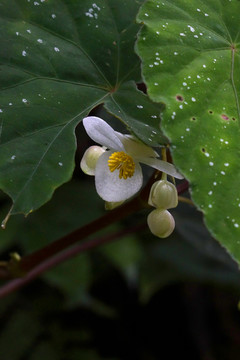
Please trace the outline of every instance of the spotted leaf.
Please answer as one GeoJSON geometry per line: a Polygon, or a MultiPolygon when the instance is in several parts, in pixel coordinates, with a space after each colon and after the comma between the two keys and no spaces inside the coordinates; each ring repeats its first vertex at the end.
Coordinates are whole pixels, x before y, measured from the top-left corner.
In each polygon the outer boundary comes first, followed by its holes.
{"type": "Polygon", "coordinates": [[[240,121],[239,99],[240,85],[240,29],[239,24],[240,2],[236,0],[195,0],[191,1],[179,0],[162,1],[158,0],[148,0],[141,9],[138,19],[144,25],[139,36],[138,50],[143,62],[143,73],[148,89],[148,94],[154,101],[165,103],[165,109],[162,114],[162,127],[171,142],[171,147],[174,161],[189,181],[192,197],[195,203],[204,214],[207,225],[212,234],[221,242],[236,259],[240,260],[240,167],[239,163],[240,147],[240,133],[239,129],[240,121]]]}

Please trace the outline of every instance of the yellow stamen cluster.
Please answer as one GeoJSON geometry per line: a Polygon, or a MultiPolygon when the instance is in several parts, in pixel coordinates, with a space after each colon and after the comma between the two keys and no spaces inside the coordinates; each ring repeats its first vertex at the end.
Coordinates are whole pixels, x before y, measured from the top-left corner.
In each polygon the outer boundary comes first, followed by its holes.
{"type": "Polygon", "coordinates": [[[109,157],[108,164],[109,168],[111,172],[115,171],[117,168],[119,171],[119,178],[122,179],[126,179],[133,176],[135,171],[135,164],[131,156],[127,155],[125,152],[121,151],[122,152],[115,152],[109,157]]]}

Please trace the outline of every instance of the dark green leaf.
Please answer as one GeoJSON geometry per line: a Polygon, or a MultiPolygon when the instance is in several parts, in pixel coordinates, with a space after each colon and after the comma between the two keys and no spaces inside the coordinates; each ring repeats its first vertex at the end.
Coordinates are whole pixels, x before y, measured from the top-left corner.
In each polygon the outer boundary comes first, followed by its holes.
{"type": "Polygon", "coordinates": [[[49,200],[57,187],[70,179],[74,166],[74,156],[76,145],[74,130],[77,124],[97,105],[106,102],[107,108],[124,122],[134,134],[149,143],[151,139],[155,145],[163,140],[158,127],[158,116],[160,107],[156,106],[131,83],[129,81],[137,82],[141,81],[139,60],[134,51],[134,43],[139,26],[135,22],[135,16],[142,1],[104,0],[97,4],[89,0],[53,1],[41,0],[37,1],[9,0],[0,0],[0,7],[0,140],[0,188],[12,198],[13,204],[10,214],[21,213],[28,214],[49,200]],[[136,107],[144,102],[144,107],[141,111],[136,107]],[[143,127],[143,118],[149,129],[143,127]],[[127,97],[131,95],[131,104],[127,97]],[[128,91],[123,91],[126,87],[128,91]]]}

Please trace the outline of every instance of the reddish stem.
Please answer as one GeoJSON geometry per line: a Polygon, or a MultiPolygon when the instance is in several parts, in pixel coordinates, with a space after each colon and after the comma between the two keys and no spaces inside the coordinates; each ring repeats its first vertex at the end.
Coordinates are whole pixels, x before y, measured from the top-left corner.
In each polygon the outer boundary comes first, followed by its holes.
{"type": "Polygon", "coordinates": [[[10,281],[5,285],[0,288],[0,299],[8,295],[14,291],[22,287],[27,284],[46,271],[67,260],[83,252],[88,251],[99,246],[116,240],[127,234],[134,233],[137,231],[141,231],[147,224],[142,224],[133,227],[127,231],[125,229],[116,233],[110,234],[82,243],[71,248],[43,262],[35,267],[30,271],[22,278],[18,278],[10,281]]]}
{"type": "Polygon", "coordinates": [[[19,268],[20,272],[26,273],[38,265],[42,262],[48,259],[79,241],[86,238],[91,235],[113,223],[118,221],[144,208],[148,207],[147,201],[149,192],[152,185],[155,180],[155,173],[151,178],[148,183],[143,189],[138,196],[125,204],[113,210],[108,212],[100,218],[95,220],[89,224],[86,225],[63,237],[56,241],[33,253],[22,258],[19,264],[19,268]]]}
{"type": "MultiPolygon", "coordinates": [[[[67,259],[72,257],[82,252],[89,250],[107,242],[111,241],[121,236],[126,232],[125,230],[114,235],[109,235],[82,243],[72,248],[65,250],[68,247],[92,234],[121,219],[146,207],[147,207],[147,200],[150,189],[153,183],[156,179],[154,175],[153,175],[149,182],[137,197],[120,207],[115,209],[96,220],[71,233],[41,249],[29,255],[22,258],[19,264],[19,268],[21,271],[28,272],[24,278],[16,279],[12,280],[1,288],[0,289],[0,298],[10,293],[28,283],[45,271],[62,262],[67,259]]],[[[178,194],[181,194],[188,190],[188,182],[185,181],[177,186],[178,194]]]]}
{"type": "Polygon", "coordinates": [[[140,210],[143,206],[141,201],[139,201],[139,198],[136,198],[131,201],[120,207],[108,212],[103,216],[65,236],[54,242],[44,247],[29,255],[23,257],[20,262],[20,267],[23,272],[27,272],[29,271],[42,262],[51,257],[64,250],[80,240],[84,239],[102,229],[113,223],[122,219],[127,216],[140,210]]]}

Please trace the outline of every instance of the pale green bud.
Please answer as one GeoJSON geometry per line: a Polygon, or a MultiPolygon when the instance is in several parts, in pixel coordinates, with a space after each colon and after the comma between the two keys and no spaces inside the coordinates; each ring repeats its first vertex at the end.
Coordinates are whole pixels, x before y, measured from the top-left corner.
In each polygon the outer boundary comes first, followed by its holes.
{"type": "Polygon", "coordinates": [[[88,175],[95,175],[95,170],[97,162],[99,158],[105,151],[106,150],[99,146],[90,146],[85,152],[80,163],[80,168],[81,166],[82,171],[88,175]]]}
{"type": "Polygon", "coordinates": [[[159,209],[168,209],[176,207],[178,203],[178,194],[176,188],[173,184],[166,180],[159,180],[153,184],[151,189],[148,201],[148,204],[155,207],[159,209]]]}
{"type": "Polygon", "coordinates": [[[169,236],[173,231],[175,227],[175,221],[172,215],[167,210],[155,209],[148,216],[147,221],[150,231],[156,236],[160,238],[165,238],[169,236]]]}

